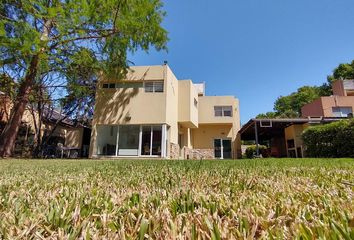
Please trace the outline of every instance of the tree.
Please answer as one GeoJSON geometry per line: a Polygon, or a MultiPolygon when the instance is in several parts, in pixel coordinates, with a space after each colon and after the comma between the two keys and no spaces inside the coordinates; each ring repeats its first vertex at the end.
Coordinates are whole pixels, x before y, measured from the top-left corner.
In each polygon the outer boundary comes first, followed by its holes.
{"type": "Polygon", "coordinates": [[[286,96],[282,96],[278,97],[274,104],[274,112],[268,112],[264,114],[258,114],[255,118],[293,118],[301,116],[301,108],[305,105],[322,96],[329,96],[333,94],[332,89],[332,82],[338,79],[354,79],[354,59],[351,63],[341,64],[333,70],[333,74],[327,77],[327,83],[324,83],[320,86],[306,86],[300,87],[297,91],[290,94],[286,96]]]}
{"type": "Polygon", "coordinates": [[[328,76],[327,78],[329,83],[339,79],[354,79],[354,59],[351,63],[339,64],[339,66],[333,70],[333,74],[328,76]]]}
{"type": "Polygon", "coordinates": [[[300,88],[295,92],[287,96],[280,96],[276,101],[274,105],[274,108],[278,114],[285,114],[287,113],[294,116],[295,114],[297,117],[301,116],[301,109],[305,104],[309,103],[318,98],[321,96],[321,91],[319,87],[313,86],[304,86],[300,88]]]}
{"type": "Polygon", "coordinates": [[[328,84],[324,84],[320,86],[306,86],[300,87],[297,91],[290,94],[286,96],[282,96],[278,97],[274,104],[274,112],[268,112],[264,114],[258,114],[255,118],[296,118],[301,116],[301,109],[305,104],[309,103],[318,98],[322,96],[328,96],[332,94],[332,92],[328,84]]]}
{"type": "Polygon", "coordinates": [[[273,119],[278,117],[278,114],[275,112],[265,112],[267,113],[262,113],[257,115],[256,118],[261,119],[273,119]]]}
{"type": "Polygon", "coordinates": [[[49,78],[63,77],[63,85],[69,89],[69,93],[74,97],[78,90],[75,80],[67,78],[66,72],[68,63],[72,63],[79,52],[86,50],[97,60],[96,74],[100,73],[108,77],[114,77],[119,80],[125,75],[128,64],[127,57],[127,51],[135,52],[139,49],[147,51],[153,46],[158,50],[166,49],[167,33],[160,25],[165,14],[160,0],[70,0],[66,1],[52,0],[30,0],[26,1],[14,0],[3,0],[0,4],[0,73],[5,73],[18,82],[19,88],[9,120],[0,137],[0,156],[10,156],[25,108],[29,101],[29,95],[43,74],[47,74],[49,78]]]}

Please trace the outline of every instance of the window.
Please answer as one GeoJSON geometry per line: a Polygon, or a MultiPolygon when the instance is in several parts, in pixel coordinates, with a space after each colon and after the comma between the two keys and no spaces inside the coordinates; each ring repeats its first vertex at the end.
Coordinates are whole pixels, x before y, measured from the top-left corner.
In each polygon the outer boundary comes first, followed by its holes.
{"type": "Polygon", "coordinates": [[[164,86],[164,82],[162,81],[148,81],[144,83],[144,86],[145,92],[163,92],[164,86]]]}
{"type": "Polygon", "coordinates": [[[232,106],[215,106],[214,109],[214,113],[216,117],[223,117],[221,116],[228,117],[232,117],[232,106]]]}
{"type": "Polygon", "coordinates": [[[166,128],[161,125],[111,125],[97,125],[96,150],[96,154],[106,156],[165,156],[166,152],[165,145],[167,138],[166,128]]]}
{"type": "Polygon", "coordinates": [[[104,83],[102,86],[102,88],[107,88],[114,89],[115,87],[115,83],[104,83]]]}
{"type": "Polygon", "coordinates": [[[117,83],[106,83],[102,84],[102,88],[108,89],[107,88],[111,89],[122,88],[139,88],[143,87],[143,84],[140,82],[121,82],[117,83]]]}
{"type": "Polygon", "coordinates": [[[194,97],[194,106],[197,107],[198,105],[198,103],[196,99],[194,97]]]}
{"type": "Polygon", "coordinates": [[[333,107],[332,110],[334,117],[347,117],[349,116],[347,115],[352,113],[352,107],[333,107]]]}
{"type": "Polygon", "coordinates": [[[232,107],[230,106],[225,106],[227,107],[223,107],[223,112],[224,116],[232,117],[230,116],[232,116],[232,107]]]}

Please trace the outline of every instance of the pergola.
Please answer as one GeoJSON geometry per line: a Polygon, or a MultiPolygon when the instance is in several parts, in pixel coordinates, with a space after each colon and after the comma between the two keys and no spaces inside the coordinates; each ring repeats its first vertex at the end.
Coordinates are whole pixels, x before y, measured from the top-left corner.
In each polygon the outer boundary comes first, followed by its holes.
{"type": "Polygon", "coordinates": [[[244,125],[242,127],[239,132],[241,136],[241,140],[255,140],[257,148],[257,157],[259,154],[259,150],[258,146],[260,141],[273,139],[272,138],[284,136],[284,129],[292,125],[300,124],[301,125],[306,123],[311,124],[318,124],[327,123],[339,120],[343,118],[327,118],[321,117],[319,118],[306,118],[272,119],[254,119],[256,118],[251,119],[244,125]]]}

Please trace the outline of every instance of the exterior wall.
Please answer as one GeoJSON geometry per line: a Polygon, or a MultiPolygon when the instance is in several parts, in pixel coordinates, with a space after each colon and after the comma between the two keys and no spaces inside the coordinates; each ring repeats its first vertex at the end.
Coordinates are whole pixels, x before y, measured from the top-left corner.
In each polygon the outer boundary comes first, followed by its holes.
{"type": "Polygon", "coordinates": [[[155,80],[161,80],[165,79],[164,69],[166,65],[158,65],[154,66],[137,66],[131,67],[128,71],[126,78],[126,80],[130,81],[155,80]]]}
{"type": "MultiPolygon", "coordinates": [[[[232,139],[233,152],[232,152],[233,158],[241,158],[241,143],[240,139],[237,139],[237,134],[240,129],[240,123],[239,100],[231,96],[200,96],[199,99],[199,124],[219,124],[224,127],[218,128],[219,127],[214,128],[210,126],[208,131],[211,134],[217,134],[214,138],[219,138],[221,133],[227,134],[227,137],[232,139]],[[231,117],[216,117],[214,113],[214,106],[232,106],[233,112],[231,117]],[[226,127],[227,124],[230,124],[230,126],[226,127]],[[215,132],[215,131],[219,131],[219,133],[215,132]],[[229,129],[227,132],[228,127],[229,129]]],[[[203,130],[199,131],[196,131],[196,135],[200,134],[203,130]]],[[[201,142],[206,141],[205,139],[201,139],[201,142]]],[[[194,148],[199,148],[196,144],[194,148]]]]}
{"type": "Polygon", "coordinates": [[[80,148],[81,150],[82,144],[83,132],[84,128],[82,127],[78,128],[67,128],[66,131],[65,146],[70,147],[76,148],[80,148]]]}
{"type": "Polygon", "coordinates": [[[324,114],[323,116],[326,117],[334,117],[332,110],[332,107],[352,107],[353,112],[354,110],[354,96],[334,96],[330,97],[321,97],[324,114]]]}
{"type": "Polygon", "coordinates": [[[166,93],[145,93],[143,87],[139,88],[131,89],[98,89],[96,96],[96,101],[94,119],[93,118],[94,124],[149,124],[164,123],[166,120],[166,113],[165,109],[166,103],[166,93]]]}
{"type": "MultiPolygon", "coordinates": [[[[169,140],[171,143],[178,144],[178,95],[179,97],[178,81],[176,77],[168,66],[169,65],[164,65],[164,69],[166,78],[165,85],[166,98],[165,117],[166,121],[165,121],[170,127],[170,133],[169,140]]],[[[161,104],[159,105],[156,106],[162,108],[161,104]]]]}
{"type": "Polygon", "coordinates": [[[238,99],[237,99],[232,96],[200,96],[199,99],[199,123],[202,124],[211,124],[211,123],[215,124],[219,123],[223,124],[228,123],[235,124],[236,128],[240,126],[239,115],[239,104],[238,99]],[[231,117],[216,117],[214,114],[214,106],[232,106],[233,110],[233,116],[231,117]]]}
{"type": "Polygon", "coordinates": [[[301,108],[302,116],[305,117],[317,117],[324,116],[323,108],[322,103],[322,102],[321,98],[319,98],[310,103],[305,105],[301,108]]]}
{"type": "Polygon", "coordinates": [[[193,147],[196,149],[213,149],[214,147],[214,139],[218,138],[225,139],[232,139],[233,142],[234,140],[234,133],[231,125],[226,124],[222,125],[202,124],[201,123],[197,129],[192,129],[192,137],[193,147]]]}
{"type": "Polygon", "coordinates": [[[333,81],[332,86],[333,94],[339,96],[354,96],[354,80],[338,80],[334,82],[333,81]]]}
{"type": "Polygon", "coordinates": [[[337,80],[332,83],[332,87],[333,95],[342,96],[347,96],[346,93],[345,89],[344,88],[343,81],[341,80],[337,80]]]}
{"type": "MultiPolygon", "coordinates": [[[[304,148],[304,144],[301,135],[305,128],[309,125],[305,124],[295,124],[285,128],[284,132],[285,134],[285,140],[287,151],[289,148],[289,146],[287,144],[287,140],[289,140],[293,139],[295,144],[295,152],[297,148],[301,148],[302,154],[302,158],[303,156],[304,148]]],[[[299,157],[301,156],[296,156],[299,157]]]]}
{"type": "Polygon", "coordinates": [[[305,117],[311,116],[316,117],[322,116],[325,117],[334,117],[332,109],[334,107],[352,107],[354,113],[354,96],[329,96],[327,97],[322,97],[302,107],[302,116],[305,117]]]}
{"type": "Polygon", "coordinates": [[[241,136],[238,132],[236,136],[236,137],[233,143],[233,157],[234,159],[238,159],[242,158],[241,140],[241,136]]]}
{"type": "Polygon", "coordinates": [[[194,103],[195,99],[198,102],[198,93],[196,88],[192,82],[191,80],[179,80],[178,83],[178,89],[179,93],[178,102],[178,122],[183,123],[187,126],[190,127],[198,127],[198,103],[196,107],[194,103]]]}

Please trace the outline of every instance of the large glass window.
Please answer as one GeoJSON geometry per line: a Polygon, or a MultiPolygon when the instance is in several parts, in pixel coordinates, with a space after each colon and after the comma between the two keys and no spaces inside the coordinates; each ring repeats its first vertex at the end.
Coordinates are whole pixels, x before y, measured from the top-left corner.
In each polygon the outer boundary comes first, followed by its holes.
{"type": "Polygon", "coordinates": [[[232,117],[232,106],[214,106],[214,115],[218,117],[220,116],[221,117],[223,116],[228,117],[232,117]]]}
{"type": "Polygon", "coordinates": [[[162,147],[163,149],[162,138],[163,134],[162,133],[163,129],[161,125],[157,125],[153,126],[149,125],[145,126],[137,125],[122,125],[110,126],[107,125],[103,126],[97,126],[97,134],[96,141],[97,151],[97,155],[112,156],[162,156],[162,147]]]}
{"type": "Polygon", "coordinates": [[[118,155],[123,156],[136,156],[138,155],[139,143],[139,138],[140,126],[136,125],[121,125],[123,126],[119,126],[119,132],[118,151],[118,155]]]}
{"type": "Polygon", "coordinates": [[[152,155],[161,155],[161,149],[162,131],[161,126],[153,126],[152,128],[153,132],[152,130],[153,135],[152,140],[152,155]]]}
{"type": "Polygon", "coordinates": [[[151,126],[143,126],[142,129],[142,142],[141,155],[151,155],[151,126]]]}
{"type": "Polygon", "coordinates": [[[143,126],[142,129],[142,142],[141,155],[161,155],[162,131],[162,130],[161,126],[143,126]]]}
{"type": "Polygon", "coordinates": [[[97,129],[97,155],[113,156],[116,155],[116,149],[117,137],[118,127],[116,126],[98,126],[97,129]]]}
{"type": "Polygon", "coordinates": [[[348,114],[352,113],[352,107],[333,107],[332,110],[334,117],[348,117],[348,114]]]}

